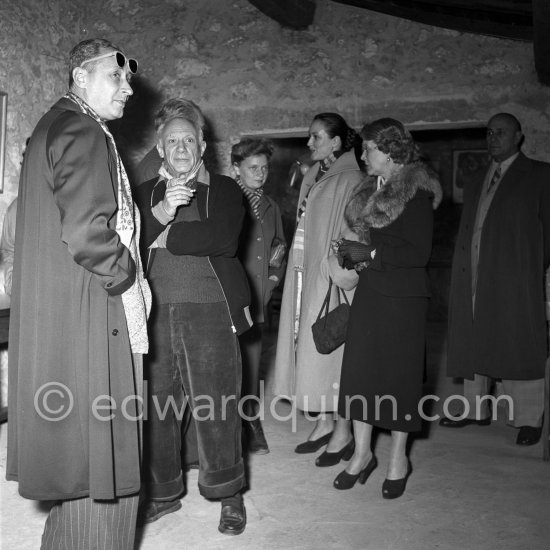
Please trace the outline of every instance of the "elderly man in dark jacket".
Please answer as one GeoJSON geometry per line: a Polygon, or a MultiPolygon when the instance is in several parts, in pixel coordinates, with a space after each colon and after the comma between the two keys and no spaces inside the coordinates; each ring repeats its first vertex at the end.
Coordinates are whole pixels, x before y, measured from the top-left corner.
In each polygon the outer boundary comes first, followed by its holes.
{"type": "Polygon", "coordinates": [[[241,360],[237,336],[250,328],[252,322],[249,311],[250,294],[245,272],[236,254],[244,213],[243,196],[236,182],[229,177],[208,173],[201,160],[206,147],[204,136],[205,120],[199,108],[190,101],[172,99],[163,105],[155,120],[158,139],[158,149],[163,161],[156,177],[139,185],[134,192],[144,220],[142,245],[147,261],[147,272],[155,300],[151,323],[152,350],[145,363],[145,376],[148,382],[149,412],[145,425],[145,478],[148,500],[142,515],[143,522],[151,522],[181,507],[180,499],[184,489],[180,458],[182,405],[188,403],[195,419],[199,461],[199,490],[205,498],[221,500],[220,532],[231,535],[242,534],[247,523],[241,491],[246,485],[241,446],[241,419],[238,413],[241,385],[241,360]]]}
{"type": "Polygon", "coordinates": [[[540,439],[543,411],[543,382],[545,361],[547,354],[547,333],[545,313],[544,276],[550,262],[550,165],[530,159],[519,151],[523,137],[519,121],[510,113],[498,113],[489,120],[487,134],[488,148],[492,161],[487,172],[464,187],[464,206],[454,254],[451,287],[449,321],[448,376],[464,377],[464,395],[468,404],[462,418],[442,418],[440,424],[447,427],[462,427],[469,424],[488,425],[491,421],[488,395],[490,379],[501,379],[505,397],[509,396],[509,423],[519,429],[516,443],[520,445],[532,445],[540,439]]]}

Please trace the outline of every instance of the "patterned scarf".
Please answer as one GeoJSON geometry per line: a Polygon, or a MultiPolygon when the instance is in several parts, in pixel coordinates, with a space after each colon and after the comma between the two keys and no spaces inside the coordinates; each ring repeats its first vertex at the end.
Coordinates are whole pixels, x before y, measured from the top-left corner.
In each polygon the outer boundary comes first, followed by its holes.
{"type": "Polygon", "coordinates": [[[263,194],[263,187],[259,189],[254,190],[250,189],[243,184],[239,175],[235,176],[235,180],[243,192],[246,197],[253,212],[257,220],[261,221],[260,208],[260,204],[263,194]]]}
{"type": "Polygon", "coordinates": [[[136,266],[136,277],[132,287],[122,294],[122,300],[127,321],[132,353],[148,353],[147,320],[151,307],[151,294],[149,286],[144,276],[137,244],[140,236],[140,220],[139,211],[134,209],[129,180],[119,154],[113,137],[105,123],[87,103],[75,94],[69,91],[64,97],[73,101],[80,107],[81,111],[96,121],[105,133],[114,152],[117,166],[118,186],[118,208],[116,224],[116,230],[123,245],[128,248],[136,266]]]}
{"type": "Polygon", "coordinates": [[[316,175],[315,180],[316,182],[320,180],[328,171],[332,165],[345,151],[339,150],[340,151],[335,151],[331,153],[328,157],[321,161],[318,172],[316,175]]]}

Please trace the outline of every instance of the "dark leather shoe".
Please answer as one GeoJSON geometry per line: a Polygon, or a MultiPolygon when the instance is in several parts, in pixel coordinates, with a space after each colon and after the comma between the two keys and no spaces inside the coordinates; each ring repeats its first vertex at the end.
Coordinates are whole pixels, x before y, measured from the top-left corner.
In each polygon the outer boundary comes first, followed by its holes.
{"type": "Polygon", "coordinates": [[[480,420],[467,418],[456,420],[452,418],[446,417],[441,418],[439,424],[444,427],[461,428],[465,426],[473,424],[481,426],[486,426],[491,424],[491,416],[480,420]]]}
{"type": "Polygon", "coordinates": [[[354,452],[355,444],[353,437],[340,451],[336,452],[329,452],[325,451],[317,458],[315,462],[316,466],[320,467],[324,467],[331,466],[338,464],[342,460],[350,460],[354,452]]]}
{"type": "Polygon", "coordinates": [[[349,474],[345,469],[334,479],[333,485],[336,489],[343,490],[351,489],[358,480],[360,484],[365,484],[365,483],[372,472],[377,466],[377,460],[374,454],[366,467],[357,474],[349,474]]]}
{"type": "Polygon", "coordinates": [[[519,430],[516,441],[516,444],[526,446],[537,444],[540,439],[542,431],[542,427],[522,426],[519,430]]]}
{"type": "Polygon", "coordinates": [[[315,440],[311,441],[307,441],[298,445],[295,449],[295,453],[302,454],[311,453],[315,452],[324,446],[328,444],[333,433],[331,432],[315,440]]]}
{"type": "Polygon", "coordinates": [[[177,499],[178,500],[166,501],[148,501],[138,511],[137,525],[141,526],[145,524],[154,522],[168,514],[179,510],[182,506],[181,500],[177,499]]]}
{"type": "Polygon", "coordinates": [[[257,454],[269,454],[269,449],[263,430],[263,428],[259,419],[254,419],[246,422],[247,447],[250,452],[257,454]]]}
{"type": "Polygon", "coordinates": [[[386,478],[383,483],[382,488],[382,495],[384,499],[392,499],[399,498],[404,492],[406,487],[407,481],[412,472],[412,466],[409,460],[405,477],[395,480],[390,480],[386,478]]]}
{"type": "Polygon", "coordinates": [[[218,529],[220,533],[228,535],[239,535],[244,532],[246,525],[246,512],[243,500],[241,497],[240,502],[235,499],[231,499],[231,504],[227,504],[227,501],[222,500],[221,514],[218,529]]]}

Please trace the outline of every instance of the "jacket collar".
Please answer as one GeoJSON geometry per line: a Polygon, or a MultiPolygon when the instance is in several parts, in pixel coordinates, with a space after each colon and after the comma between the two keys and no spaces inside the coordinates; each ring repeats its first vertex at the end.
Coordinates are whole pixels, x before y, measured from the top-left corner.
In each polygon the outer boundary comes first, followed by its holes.
{"type": "Polygon", "coordinates": [[[349,171],[359,171],[360,169],[353,151],[348,151],[340,156],[329,168],[327,172],[316,182],[315,179],[320,166],[319,162],[315,163],[308,171],[305,176],[302,185],[302,189],[300,193],[301,200],[306,195],[310,188],[323,182],[327,179],[336,175],[349,171]]]}
{"type": "MultiPolygon", "coordinates": [[[[335,160],[326,173],[319,179],[317,184],[327,178],[349,170],[359,170],[359,166],[356,159],[353,151],[348,151],[335,160]]],[[[320,164],[318,161],[311,169],[315,176],[320,168],[320,164]]]]}
{"type": "Polygon", "coordinates": [[[65,97],[61,97],[52,107],[52,109],[67,110],[82,113],[82,111],[78,105],[73,101],[65,97]]]}

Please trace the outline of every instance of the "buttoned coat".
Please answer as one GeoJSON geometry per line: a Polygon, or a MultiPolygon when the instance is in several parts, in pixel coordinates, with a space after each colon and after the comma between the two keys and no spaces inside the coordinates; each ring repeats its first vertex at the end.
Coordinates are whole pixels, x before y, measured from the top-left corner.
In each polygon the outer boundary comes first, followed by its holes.
{"type": "Polygon", "coordinates": [[[453,259],[450,295],[448,346],[448,375],[472,379],[475,373],[510,380],[525,380],[543,378],[547,352],[547,332],[545,312],[544,276],[550,260],[550,165],[531,159],[520,153],[505,173],[495,193],[482,229],[479,258],[475,306],[475,315],[472,309],[472,283],[471,246],[477,209],[486,173],[480,173],[464,186],[464,204],[453,259]]]}
{"type": "MultiPolygon", "coordinates": [[[[307,204],[305,218],[304,266],[299,329],[296,350],[294,342],[294,324],[296,309],[296,278],[292,248],[289,254],[282,299],[274,375],[274,393],[278,395],[296,399],[297,406],[303,410],[318,411],[336,411],[341,366],[344,346],[338,348],[328,355],[319,354],[313,341],[311,326],[316,319],[328,289],[329,274],[328,258],[331,253],[331,242],[339,237],[348,229],[344,217],[344,209],[363,177],[353,152],[346,152],[337,159],[316,183],[315,178],[319,169],[319,163],[314,164],[304,177],[298,202],[299,206],[307,194],[307,204]]],[[[336,304],[336,293],[334,292],[331,310],[336,304]]],[[[347,293],[349,300],[353,298],[353,290],[347,293]]]]}
{"type": "Polygon", "coordinates": [[[251,291],[251,313],[254,323],[264,323],[264,310],[271,297],[273,290],[278,286],[284,275],[286,264],[284,260],[278,268],[269,266],[271,251],[274,240],[278,239],[281,243],[285,243],[281,213],[278,204],[270,197],[263,194],[260,201],[259,208],[260,219],[256,218],[250,206],[247,207],[239,242],[238,255],[246,271],[251,291]],[[268,278],[271,276],[277,277],[278,281],[268,278]]]}
{"type": "Polygon", "coordinates": [[[123,246],[115,229],[118,185],[116,158],[106,135],[97,122],[85,114],[69,99],[61,99],[40,120],[29,142],[20,178],[9,343],[9,406],[7,480],[18,480],[20,495],[39,500],[63,500],[88,496],[95,499],[108,499],[138,492],[140,488],[139,441],[132,356],[121,294],[131,286],[135,278],[135,265],[127,248],[123,246]]]}

